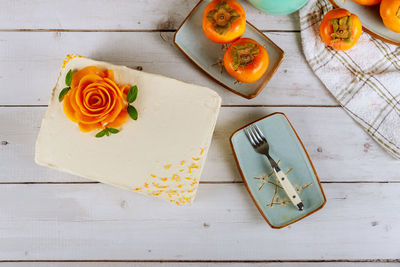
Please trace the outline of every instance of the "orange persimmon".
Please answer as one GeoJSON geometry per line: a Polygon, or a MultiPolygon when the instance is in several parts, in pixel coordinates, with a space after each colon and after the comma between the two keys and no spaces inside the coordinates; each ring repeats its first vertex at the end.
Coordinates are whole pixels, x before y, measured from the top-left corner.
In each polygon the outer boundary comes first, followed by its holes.
{"type": "Polygon", "coordinates": [[[77,71],[72,77],[71,88],[64,97],[63,107],[65,115],[73,122],[78,123],[79,127],[82,132],[88,132],[97,129],[108,127],[114,128],[119,127],[127,121],[128,117],[126,95],[130,87],[129,85],[118,86],[114,80],[114,74],[112,70],[102,70],[94,66],[89,66],[77,71]]]}
{"type": "Polygon", "coordinates": [[[382,19],[385,26],[392,31],[399,33],[400,33],[400,1],[398,0],[382,0],[380,7],[380,15],[382,19]]]}
{"type": "Polygon", "coordinates": [[[251,83],[259,80],[266,71],[268,67],[269,61],[269,57],[266,49],[253,39],[247,38],[240,38],[231,44],[227,50],[224,55],[224,66],[227,71],[230,75],[236,79],[241,82],[247,83],[251,83]]]}
{"type": "Polygon", "coordinates": [[[352,0],[355,2],[359,4],[369,6],[376,5],[382,2],[380,1],[382,0],[352,0]]]}
{"type": "Polygon", "coordinates": [[[203,30],[206,36],[212,41],[218,43],[230,43],[244,34],[246,25],[246,21],[245,12],[241,5],[237,1],[233,0],[214,0],[206,6],[203,14],[202,25],[203,30]]]}
{"type": "Polygon", "coordinates": [[[362,31],[362,27],[360,19],[356,15],[352,14],[346,9],[338,8],[340,9],[334,9],[328,12],[324,17],[321,23],[320,28],[320,35],[322,39],[325,44],[332,47],[337,50],[347,50],[354,46],[358,41],[361,35],[362,31]]]}

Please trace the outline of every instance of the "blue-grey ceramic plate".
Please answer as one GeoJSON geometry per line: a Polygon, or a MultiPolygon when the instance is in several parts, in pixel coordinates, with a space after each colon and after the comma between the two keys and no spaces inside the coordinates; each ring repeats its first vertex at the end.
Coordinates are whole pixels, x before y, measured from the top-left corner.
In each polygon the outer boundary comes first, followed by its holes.
{"type": "Polygon", "coordinates": [[[244,182],[258,209],[269,224],[274,228],[281,228],[301,219],[322,208],[326,201],[322,188],[315,170],[309,157],[301,141],[295,131],[286,117],[283,113],[275,113],[250,124],[255,124],[259,127],[266,137],[270,146],[270,155],[276,160],[283,171],[287,173],[289,179],[297,191],[304,205],[304,210],[300,211],[292,204],[274,176],[272,169],[266,157],[255,152],[247,138],[243,130],[247,125],[234,133],[231,138],[231,144],[238,167],[244,182]]]}
{"type": "Polygon", "coordinates": [[[256,97],[266,85],[277,69],[283,60],[284,54],[283,50],[281,49],[261,32],[252,25],[247,22],[245,34],[241,37],[252,38],[265,47],[269,55],[269,65],[265,74],[257,81],[253,83],[235,83],[237,81],[224,70],[221,74],[219,66],[213,66],[219,58],[223,58],[224,52],[221,48],[221,44],[217,44],[209,40],[205,35],[202,28],[202,18],[204,9],[211,0],[201,0],[184,21],[175,34],[174,39],[175,45],[196,65],[221,85],[235,93],[243,97],[250,99],[256,97]]]}
{"type": "Polygon", "coordinates": [[[352,13],[357,15],[360,19],[363,26],[363,30],[367,32],[377,38],[390,43],[400,46],[400,33],[393,32],[386,27],[383,23],[379,13],[379,5],[373,6],[365,6],[358,4],[351,0],[344,1],[342,0],[329,0],[334,6],[347,9],[352,13]]]}

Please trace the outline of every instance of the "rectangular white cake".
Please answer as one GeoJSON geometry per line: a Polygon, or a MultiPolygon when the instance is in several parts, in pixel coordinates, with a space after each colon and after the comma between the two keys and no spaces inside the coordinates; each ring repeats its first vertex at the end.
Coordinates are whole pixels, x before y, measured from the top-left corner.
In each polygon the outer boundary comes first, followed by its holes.
{"type": "Polygon", "coordinates": [[[52,93],[49,106],[42,123],[36,146],[35,160],[39,164],[83,177],[163,199],[181,205],[193,202],[216,122],[221,100],[217,93],[210,89],[200,86],[186,83],[173,79],[128,68],[73,55],[68,55],[64,63],[56,85],[52,93]],[[66,117],[63,107],[63,103],[59,101],[59,95],[62,89],[66,87],[65,79],[69,70],[77,71],[87,66],[95,66],[101,69],[113,70],[116,84],[128,84],[137,86],[138,92],[134,105],[138,113],[138,120],[129,119],[120,127],[118,133],[100,138],[94,137],[99,131],[82,132],[76,123],[66,117]]]}

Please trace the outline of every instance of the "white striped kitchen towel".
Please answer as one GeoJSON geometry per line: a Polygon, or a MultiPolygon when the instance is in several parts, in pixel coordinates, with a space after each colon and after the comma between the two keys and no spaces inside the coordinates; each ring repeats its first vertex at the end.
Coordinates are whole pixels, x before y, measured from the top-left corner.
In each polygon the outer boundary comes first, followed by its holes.
{"type": "Polygon", "coordinates": [[[382,146],[395,157],[400,159],[400,47],[379,40],[366,33],[362,33],[359,41],[352,49],[345,51],[336,51],[323,43],[319,34],[320,23],[324,15],[333,8],[328,0],[310,0],[308,4],[300,10],[300,19],[302,43],[304,54],[309,64],[315,73],[350,116],[357,122],[382,146]]]}

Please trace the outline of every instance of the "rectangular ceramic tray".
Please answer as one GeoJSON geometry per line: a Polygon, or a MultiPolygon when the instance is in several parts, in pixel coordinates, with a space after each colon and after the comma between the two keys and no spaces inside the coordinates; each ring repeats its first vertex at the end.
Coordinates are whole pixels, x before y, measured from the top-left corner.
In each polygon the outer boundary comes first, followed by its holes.
{"type": "Polygon", "coordinates": [[[236,162],[244,183],[259,211],[272,228],[281,228],[302,219],[322,208],[326,202],[324,193],[316,172],[305,148],[297,134],[285,115],[282,113],[274,113],[245,126],[236,131],[231,137],[231,144],[236,162]],[[254,150],[246,136],[243,129],[252,124],[257,125],[265,135],[270,146],[270,155],[277,161],[280,167],[288,176],[288,178],[297,191],[304,205],[304,210],[300,211],[291,203],[286,194],[280,186],[266,157],[266,156],[259,154],[254,150]]]}
{"type": "Polygon", "coordinates": [[[239,95],[248,99],[256,97],[264,88],[278,68],[282,61],[285,53],[273,42],[255,27],[247,21],[246,30],[242,37],[252,38],[265,47],[269,55],[269,65],[265,74],[257,81],[253,83],[236,83],[236,80],[224,70],[221,74],[219,66],[213,66],[218,60],[218,58],[223,58],[224,52],[221,48],[221,44],[214,43],[207,38],[204,33],[202,27],[202,20],[203,12],[206,6],[211,1],[207,0],[201,0],[195,7],[181,25],[175,34],[174,39],[174,43],[181,51],[185,55],[197,66],[206,73],[218,83],[227,89],[239,95]]]}

